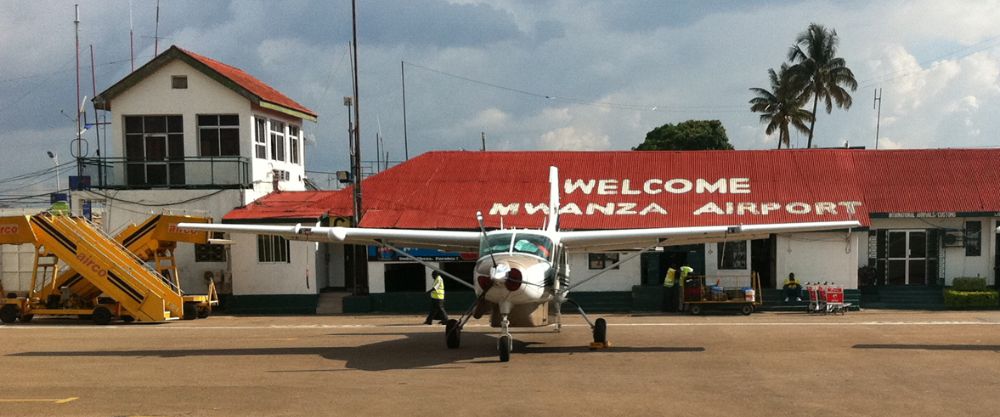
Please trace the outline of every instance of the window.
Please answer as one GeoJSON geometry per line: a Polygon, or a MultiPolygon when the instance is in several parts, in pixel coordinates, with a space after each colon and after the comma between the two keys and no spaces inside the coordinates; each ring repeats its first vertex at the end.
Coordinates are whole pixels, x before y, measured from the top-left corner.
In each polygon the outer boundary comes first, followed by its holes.
{"type": "Polygon", "coordinates": [[[183,185],[185,181],[183,123],[182,116],[149,115],[151,116],[124,116],[125,135],[126,181],[129,186],[150,186],[183,185]]]}
{"type": "MultiPolygon", "coordinates": [[[[619,262],[620,256],[618,253],[588,253],[588,268],[592,270],[598,270],[607,268],[609,266],[619,262]]],[[[618,264],[611,269],[619,269],[618,264]]]]}
{"type": "Polygon", "coordinates": [[[239,156],[239,115],[197,115],[198,126],[200,155],[209,157],[218,156],[239,156]]]}
{"type": "Polygon", "coordinates": [[[743,270],[747,269],[747,241],[733,241],[731,242],[723,242],[717,243],[718,263],[718,269],[723,270],[743,270]]]}
{"type": "Polygon", "coordinates": [[[290,263],[289,248],[289,241],[279,236],[265,235],[257,235],[258,263],[290,263]]]}
{"type": "Polygon", "coordinates": [[[267,120],[263,118],[257,117],[255,120],[255,157],[259,159],[267,159],[267,120]]]}
{"type": "Polygon", "coordinates": [[[298,127],[289,125],[288,129],[289,149],[289,162],[296,164],[300,163],[299,150],[299,131],[298,127]]]}
{"type": "Polygon", "coordinates": [[[175,75],[171,77],[171,85],[173,89],[188,89],[187,76],[185,75],[175,75]]]}
{"type": "Polygon", "coordinates": [[[281,161],[285,161],[285,124],[282,122],[271,120],[270,124],[271,150],[271,156],[273,160],[281,161]]]}
{"type": "Polygon", "coordinates": [[[980,221],[967,221],[965,224],[965,233],[964,240],[965,244],[966,256],[981,256],[982,224],[980,221]]]}

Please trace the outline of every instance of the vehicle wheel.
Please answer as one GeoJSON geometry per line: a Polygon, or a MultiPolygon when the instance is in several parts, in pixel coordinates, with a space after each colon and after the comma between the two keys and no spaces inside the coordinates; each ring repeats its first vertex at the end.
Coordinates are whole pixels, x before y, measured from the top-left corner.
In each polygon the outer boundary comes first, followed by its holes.
{"type": "Polygon", "coordinates": [[[458,320],[454,319],[451,319],[446,322],[446,344],[449,349],[456,349],[460,347],[461,329],[458,325],[458,320]]]}
{"type": "Polygon", "coordinates": [[[505,335],[498,338],[498,344],[499,358],[500,362],[507,362],[510,360],[510,356],[512,343],[510,336],[505,335]]]}
{"type": "Polygon", "coordinates": [[[193,320],[197,318],[197,305],[193,303],[185,303],[183,306],[183,317],[182,315],[183,320],[193,320]]]}
{"type": "Polygon", "coordinates": [[[123,322],[127,323],[131,323],[135,321],[135,318],[131,316],[122,316],[121,318],[123,322]]]}
{"type": "Polygon", "coordinates": [[[95,324],[100,325],[108,325],[112,321],[113,317],[112,312],[106,307],[102,306],[95,308],[91,316],[95,324]]]}
{"type": "Polygon", "coordinates": [[[210,310],[207,308],[205,308],[201,307],[203,308],[198,308],[197,313],[197,318],[202,319],[207,318],[210,314],[210,310]]]}
{"type": "Polygon", "coordinates": [[[751,315],[754,311],[753,305],[745,304],[743,306],[742,304],[740,311],[743,315],[747,315],[747,316],[751,315]]]}
{"type": "Polygon", "coordinates": [[[23,323],[28,323],[33,319],[34,315],[32,314],[25,314],[20,316],[20,321],[23,323]]]}
{"type": "Polygon", "coordinates": [[[702,312],[702,308],[700,305],[694,304],[689,307],[689,310],[690,314],[695,315],[700,315],[702,312]]]}
{"type": "Polygon", "coordinates": [[[13,304],[5,304],[0,310],[0,320],[4,323],[11,323],[15,322],[20,314],[19,308],[13,304]]]}
{"type": "Polygon", "coordinates": [[[594,342],[598,343],[607,344],[607,325],[606,320],[602,318],[598,318],[595,322],[593,333],[594,342]]]}

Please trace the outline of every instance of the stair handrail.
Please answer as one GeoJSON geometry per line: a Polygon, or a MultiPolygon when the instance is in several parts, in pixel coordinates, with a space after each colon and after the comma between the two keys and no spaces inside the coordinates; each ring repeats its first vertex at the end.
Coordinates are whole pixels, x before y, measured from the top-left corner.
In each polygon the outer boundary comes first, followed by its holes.
{"type": "Polygon", "coordinates": [[[109,242],[135,261],[147,270],[153,273],[158,278],[172,289],[172,291],[178,295],[183,295],[183,293],[177,285],[172,281],[167,278],[153,268],[149,267],[141,258],[119,242],[113,237],[99,228],[87,218],[81,218],[89,225],[101,235],[109,242]]]}
{"type": "MultiPolygon", "coordinates": [[[[171,282],[156,271],[150,268],[140,259],[133,253],[125,248],[119,243],[113,239],[109,239],[106,233],[96,228],[92,227],[93,224],[87,221],[92,230],[97,231],[102,237],[106,238],[104,244],[110,242],[112,246],[116,247],[129,258],[147,271],[152,273],[163,282],[167,284],[170,289],[177,293],[177,287],[171,282]]],[[[129,277],[141,282],[153,291],[155,288],[148,280],[147,278],[141,275],[137,275],[127,268],[123,268],[129,277]]],[[[87,235],[83,234],[77,233],[78,238],[84,242],[95,248],[100,247],[101,243],[93,241],[87,235]]],[[[75,223],[74,218],[68,218],[68,222],[75,223]]]]}

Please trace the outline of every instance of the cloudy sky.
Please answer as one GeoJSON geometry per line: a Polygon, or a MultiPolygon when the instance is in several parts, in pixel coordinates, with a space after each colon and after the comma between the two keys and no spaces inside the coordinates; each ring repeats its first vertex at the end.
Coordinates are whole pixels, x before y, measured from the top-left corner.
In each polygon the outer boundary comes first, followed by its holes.
{"type": "MultiPolygon", "coordinates": [[[[767,69],[779,67],[797,35],[813,21],[838,30],[840,50],[859,83],[851,110],[819,115],[815,133],[817,146],[875,145],[876,114],[873,105],[874,88],[882,88],[880,148],[996,147],[1000,122],[1000,1],[781,1],[427,0],[359,1],[358,20],[363,159],[375,159],[375,134],[380,128],[391,160],[404,158],[401,65],[405,60],[407,132],[410,157],[432,150],[479,148],[482,131],[490,150],[624,150],[641,143],[646,132],[659,125],[694,119],[720,119],[736,149],[772,149],[776,144],[749,109],[750,87],[768,87],[767,69]]],[[[347,114],[341,98],[351,93],[349,53],[351,15],[350,0],[224,1],[162,0],[160,7],[160,51],[173,44],[242,68],[320,114],[318,123],[305,126],[314,139],[307,150],[307,170],[329,171],[347,169],[347,114]]],[[[44,151],[54,150],[67,162],[76,123],[71,118],[75,104],[73,1],[3,1],[0,17],[0,113],[1,179],[52,166],[44,151]]],[[[89,45],[94,45],[98,92],[129,73],[129,0],[80,0],[83,95],[92,96],[89,45]]],[[[138,67],[154,55],[155,0],[131,0],[138,67]]],[[[793,133],[792,147],[805,147],[805,136],[793,133]]]]}

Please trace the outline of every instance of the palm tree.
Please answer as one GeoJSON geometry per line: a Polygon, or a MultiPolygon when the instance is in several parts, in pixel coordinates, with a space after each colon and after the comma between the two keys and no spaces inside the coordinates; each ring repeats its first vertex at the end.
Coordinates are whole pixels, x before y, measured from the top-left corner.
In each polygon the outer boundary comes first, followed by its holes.
{"type": "Polygon", "coordinates": [[[790,71],[787,64],[782,64],[777,74],[773,68],[768,70],[771,87],[770,91],[763,88],[749,88],[756,96],[749,101],[752,112],[760,112],[760,123],[768,123],[765,132],[768,136],[777,130],[779,134],[778,149],[783,145],[790,147],[789,125],[795,127],[799,132],[804,133],[810,131],[805,122],[813,120],[813,114],[802,108],[808,101],[810,94],[802,88],[803,80],[790,71]]]}
{"type": "Polygon", "coordinates": [[[847,86],[852,91],[857,90],[857,83],[851,70],[847,67],[844,59],[836,56],[837,51],[838,37],[835,30],[827,30],[824,26],[812,23],[807,30],[799,35],[795,44],[789,50],[788,59],[795,64],[790,70],[805,79],[804,89],[813,97],[813,119],[810,125],[808,145],[811,149],[818,99],[824,99],[826,106],[826,113],[831,113],[834,102],[840,108],[849,109],[852,103],[851,95],[842,87],[847,86]]]}

